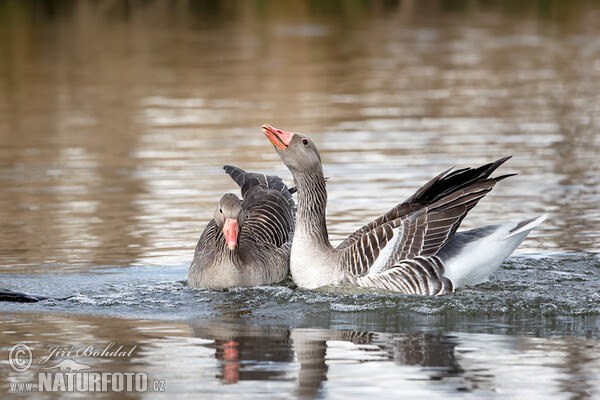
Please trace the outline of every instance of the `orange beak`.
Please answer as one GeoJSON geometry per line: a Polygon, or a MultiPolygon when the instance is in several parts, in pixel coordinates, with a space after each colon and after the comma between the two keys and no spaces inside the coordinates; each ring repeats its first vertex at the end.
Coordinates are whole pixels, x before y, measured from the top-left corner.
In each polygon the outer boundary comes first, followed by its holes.
{"type": "Polygon", "coordinates": [[[230,250],[234,250],[237,245],[237,241],[239,230],[239,226],[237,220],[230,219],[226,219],[222,229],[226,240],[227,245],[230,250]]]}
{"type": "Polygon", "coordinates": [[[283,131],[275,128],[267,124],[262,126],[262,130],[272,144],[281,149],[284,150],[288,147],[291,141],[294,134],[289,132],[283,131]]]}

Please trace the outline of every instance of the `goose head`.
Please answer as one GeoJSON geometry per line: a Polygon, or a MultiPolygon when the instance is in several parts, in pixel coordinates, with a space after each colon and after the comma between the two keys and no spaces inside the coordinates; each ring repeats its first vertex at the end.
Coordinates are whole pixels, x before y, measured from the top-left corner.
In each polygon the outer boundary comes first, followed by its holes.
{"type": "Polygon", "coordinates": [[[316,146],[312,140],[306,136],[298,133],[287,132],[273,127],[266,124],[261,127],[263,132],[274,146],[278,154],[284,163],[293,174],[322,169],[320,154],[316,146]]]}
{"type": "Polygon", "coordinates": [[[236,247],[238,243],[238,238],[239,232],[244,221],[244,213],[242,209],[241,202],[235,194],[229,193],[225,193],[220,200],[214,214],[214,219],[218,227],[222,229],[228,248],[233,251],[236,247]]]}

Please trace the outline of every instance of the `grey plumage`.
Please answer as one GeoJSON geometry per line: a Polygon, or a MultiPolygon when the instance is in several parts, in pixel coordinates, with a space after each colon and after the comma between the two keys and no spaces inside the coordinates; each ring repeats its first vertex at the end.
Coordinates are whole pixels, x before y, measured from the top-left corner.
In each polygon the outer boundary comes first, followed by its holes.
{"type": "Polygon", "coordinates": [[[293,278],[299,286],[309,288],[338,283],[347,283],[364,287],[376,287],[410,294],[437,295],[452,292],[456,286],[483,282],[521,242],[530,230],[545,220],[546,215],[526,221],[489,227],[457,235],[456,231],[467,214],[499,181],[511,175],[490,177],[495,170],[511,157],[505,157],[479,167],[445,171],[428,182],[412,196],[383,215],[354,232],[336,248],[331,247],[328,237],[325,216],[327,197],[320,156],[316,145],[303,134],[286,132],[264,124],[263,131],[275,148],[284,163],[293,174],[298,194],[298,210],[295,237],[291,252],[290,267],[293,278]],[[465,254],[466,249],[474,255],[465,254]]]}
{"type": "MultiPolygon", "coordinates": [[[[332,251],[334,263],[342,266],[343,274],[342,282],[364,287],[377,287],[409,294],[437,295],[452,292],[455,286],[444,276],[444,266],[440,258],[435,256],[453,236],[466,215],[504,176],[489,179],[490,174],[508,158],[503,159],[476,169],[468,168],[439,175],[423,186],[417,193],[382,216],[359,229],[332,251]],[[379,258],[386,246],[392,246],[383,260],[379,258]]],[[[295,176],[299,191],[299,221],[308,228],[323,213],[326,202],[326,190],[318,172],[311,171],[311,178],[295,176]],[[304,211],[302,199],[303,195],[307,196],[308,209],[304,211]]],[[[327,234],[326,227],[322,225],[312,229],[316,240],[325,241],[327,234]]]]}
{"type": "Polygon", "coordinates": [[[392,266],[380,273],[359,277],[355,275],[348,274],[343,282],[352,284],[363,287],[376,287],[407,294],[424,295],[439,295],[452,292],[454,287],[451,281],[443,276],[444,272],[444,267],[442,262],[438,256],[425,257],[417,256],[411,259],[406,259],[392,265],[392,266]]]}
{"type": "Polygon", "coordinates": [[[359,276],[368,274],[371,266],[378,257],[379,253],[396,234],[400,236],[391,255],[381,270],[387,270],[400,261],[413,259],[418,256],[426,257],[435,255],[453,236],[466,215],[493,187],[503,176],[496,178],[487,178],[495,169],[508,159],[508,157],[476,169],[468,168],[437,176],[425,185],[413,196],[376,220],[366,225],[358,230],[337,247],[348,255],[352,271],[359,276]]]}
{"type": "Polygon", "coordinates": [[[290,192],[281,178],[258,173],[247,172],[234,166],[225,166],[224,169],[241,189],[241,194],[238,245],[233,251],[228,248],[219,221],[219,207],[226,196],[236,196],[227,193],[222,199],[213,219],[208,223],[197,244],[193,261],[188,272],[188,284],[192,287],[219,288],[234,286],[252,286],[279,282],[287,276],[289,265],[289,256],[294,229],[295,205],[290,192]]]}

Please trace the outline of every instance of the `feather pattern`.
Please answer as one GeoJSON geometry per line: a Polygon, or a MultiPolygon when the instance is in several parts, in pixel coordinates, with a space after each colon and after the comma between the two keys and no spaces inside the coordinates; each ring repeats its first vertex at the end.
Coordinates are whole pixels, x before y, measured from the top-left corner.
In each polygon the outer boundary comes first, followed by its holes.
{"type": "Polygon", "coordinates": [[[353,284],[362,287],[375,287],[407,294],[422,295],[440,295],[453,292],[453,285],[451,281],[443,276],[444,272],[444,267],[441,260],[437,256],[427,257],[422,257],[418,256],[409,260],[404,260],[394,265],[390,268],[380,273],[371,274],[364,276],[359,276],[348,274],[343,282],[353,284]]]}
{"type": "MultiPolygon", "coordinates": [[[[399,204],[383,215],[375,220],[357,230],[341,243],[337,248],[341,249],[349,246],[365,234],[375,228],[388,222],[400,219],[452,193],[465,188],[478,181],[487,179],[497,168],[508,160],[511,156],[508,156],[491,163],[486,164],[478,168],[465,168],[450,172],[450,168],[429,181],[407,200],[399,204]]],[[[497,182],[514,174],[509,174],[492,179],[497,182]]]]}
{"type": "Polygon", "coordinates": [[[463,169],[459,175],[455,172],[437,177],[424,186],[417,194],[376,220],[357,231],[337,248],[344,252],[346,270],[358,276],[363,276],[392,268],[400,261],[413,259],[419,256],[433,256],[443,247],[454,234],[469,211],[493,188],[497,181],[507,176],[490,179],[486,178],[502,163],[497,162],[475,169],[463,169]],[[457,178],[461,176],[470,182],[466,187],[464,183],[457,178]],[[435,189],[442,190],[443,195],[433,192],[435,189]],[[385,255],[383,260],[378,259],[381,253],[385,255]],[[400,212],[410,208],[413,212],[400,212]],[[387,246],[393,246],[391,250],[385,251],[387,246]],[[451,181],[453,186],[444,180],[451,181]]]}
{"type": "Polygon", "coordinates": [[[309,138],[302,134],[285,132],[264,124],[263,130],[294,177],[298,196],[298,211],[295,234],[290,257],[290,269],[293,278],[299,286],[309,288],[338,283],[348,283],[363,287],[376,287],[410,294],[437,295],[451,292],[459,285],[483,282],[519,244],[531,229],[540,224],[545,217],[517,223],[504,224],[493,229],[481,228],[474,233],[456,233],[467,213],[501,180],[511,175],[491,177],[492,173],[511,157],[505,157],[479,167],[444,171],[425,184],[408,199],[354,232],[335,249],[328,240],[326,220],[327,195],[321,160],[317,147],[309,138]]]}
{"type": "Polygon", "coordinates": [[[294,229],[294,212],[295,206],[292,195],[283,181],[280,177],[244,171],[240,168],[232,166],[225,166],[224,169],[241,188],[242,200],[242,208],[245,212],[246,219],[240,231],[240,242],[250,245],[270,244],[280,247],[291,242],[294,229]]]}
{"type": "Polygon", "coordinates": [[[284,279],[288,272],[289,264],[289,256],[294,229],[296,208],[291,193],[281,178],[253,172],[247,172],[235,166],[225,166],[224,169],[241,189],[242,198],[241,202],[244,218],[239,230],[237,247],[231,251],[227,246],[223,232],[214,219],[208,223],[197,244],[193,261],[188,272],[188,283],[194,287],[210,287],[214,288],[234,286],[247,286],[278,282],[284,279]]]}

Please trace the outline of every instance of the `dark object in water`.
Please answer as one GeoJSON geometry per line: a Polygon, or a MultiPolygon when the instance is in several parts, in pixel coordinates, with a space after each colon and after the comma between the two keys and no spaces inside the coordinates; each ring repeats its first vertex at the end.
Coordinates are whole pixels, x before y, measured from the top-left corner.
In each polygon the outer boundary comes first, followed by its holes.
{"type": "Polygon", "coordinates": [[[71,296],[60,298],[29,294],[21,292],[14,291],[7,289],[0,288],[0,301],[14,302],[27,303],[32,302],[36,302],[49,299],[62,301],[70,298],[74,296],[71,296]]]}

